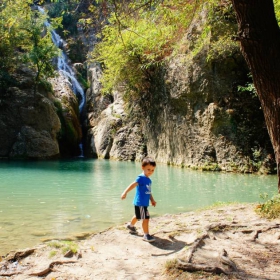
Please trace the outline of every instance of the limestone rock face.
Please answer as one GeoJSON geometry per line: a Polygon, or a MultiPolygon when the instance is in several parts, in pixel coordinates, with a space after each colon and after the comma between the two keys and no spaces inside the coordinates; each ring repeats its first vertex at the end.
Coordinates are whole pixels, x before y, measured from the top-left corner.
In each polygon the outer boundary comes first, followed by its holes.
{"type": "Polygon", "coordinates": [[[253,99],[248,93],[239,94],[235,84],[241,84],[246,76],[246,67],[241,55],[237,54],[235,58],[237,63],[231,63],[230,58],[212,62],[211,68],[206,61],[206,53],[202,53],[194,57],[190,57],[186,54],[179,57],[174,57],[167,66],[163,79],[160,81],[162,90],[154,93],[150,100],[150,110],[147,114],[147,122],[143,123],[143,130],[148,139],[147,144],[148,154],[154,157],[157,161],[177,165],[196,168],[231,171],[253,172],[254,165],[258,160],[263,161],[272,151],[263,116],[259,109],[260,105],[257,98],[253,99]],[[262,158],[253,158],[252,149],[262,150],[262,158]],[[160,105],[154,106],[160,101],[160,105]]]}
{"type": "Polygon", "coordinates": [[[0,108],[1,112],[0,117],[0,157],[5,158],[40,159],[56,158],[60,155],[57,139],[57,135],[60,130],[60,121],[57,115],[55,106],[49,98],[40,93],[40,88],[36,94],[33,93],[31,80],[29,72],[25,76],[21,74],[17,78],[19,82],[19,87],[10,87],[5,93],[1,93],[0,98],[0,108]]]}
{"type": "Polygon", "coordinates": [[[89,66],[89,80],[91,85],[87,93],[87,101],[88,123],[89,126],[87,142],[87,155],[94,157],[119,160],[140,160],[145,154],[145,148],[142,131],[140,127],[140,122],[134,119],[130,119],[124,109],[124,103],[122,99],[122,95],[118,92],[115,92],[111,95],[103,96],[100,91],[101,89],[100,79],[102,72],[100,67],[97,63],[89,66]]]}
{"type": "Polygon", "coordinates": [[[45,159],[53,157],[59,155],[59,150],[58,143],[52,139],[51,135],[45,130],[41,131],[37,131],[31,127],[27,126],[23,126],[17,136],[16,141],[13,146],[9,155],[12,158],[24,158],[26,157],[34,159],[45,159]]]}

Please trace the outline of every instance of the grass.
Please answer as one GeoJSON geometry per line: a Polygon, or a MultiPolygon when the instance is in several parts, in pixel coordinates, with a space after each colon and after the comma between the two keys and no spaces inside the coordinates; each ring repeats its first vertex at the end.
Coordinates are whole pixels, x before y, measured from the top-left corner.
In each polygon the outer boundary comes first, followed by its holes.
{"type": "Polygon", "coordinates": [[[49,254],[49,258],[53,258],[55,255],[56,257],[57,251],[52,250],[49,254]]]}
{"type": "MultiPolygon", "coordinates": [[[[76,254],[78,250],[78,246],[75,242],[71,241],[52,241],[48,243],[48,247],[49,246],[53,248],[61,250],[62,254],[65,254],[70,251],[74,254],[76,254]]],[[[50,255],[51,257],[55,256],[58,251],[51,251],[50,255]]]]}
{"type": "Polygon", "coordinates": [[[197,210],[199,212],[209,210],[215,209],[221,207],[223,207],[231,205],[240,204],[240,203],[232,201],[230,202],[225,202],[217,201],[215,202],[211,205],[203,207],[197,210]]]}

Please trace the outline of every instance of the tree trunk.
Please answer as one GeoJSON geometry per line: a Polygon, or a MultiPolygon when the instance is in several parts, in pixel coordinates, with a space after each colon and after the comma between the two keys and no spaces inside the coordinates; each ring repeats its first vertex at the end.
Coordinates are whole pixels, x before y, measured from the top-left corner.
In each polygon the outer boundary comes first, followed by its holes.
{"type": "Polygon", "coordinates": [[[263,110],[267,127],[273,147],[277,164],[278,186],[278,191],[280,194],[280,30],[276,20],[274,11],[273,0],[232,0],[233,5],[235,10],[239,29],[237,38],[240,42],[243,55],[251,71],[253,77],[253,81],[263,110]]]}

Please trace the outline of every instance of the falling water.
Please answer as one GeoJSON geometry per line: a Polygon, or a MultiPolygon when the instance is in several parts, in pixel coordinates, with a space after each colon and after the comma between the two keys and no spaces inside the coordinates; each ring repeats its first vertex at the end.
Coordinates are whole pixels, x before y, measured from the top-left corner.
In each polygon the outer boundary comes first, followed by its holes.
{"type": "MultiPolygon", "coordinates": [[[[57,59],[57,68],[60,73],[70,81],[72,89],[74,93],[78,98],[79,102],[79,109],[80,115],[81,115],[84,108],[86,99],[85,96],[84,90],[82,88],[75,75],[75,72],[69,63],[69,60],[63,48],[64,44],[64,42],[60,35],[55,32],[55,30],[51,29],[51,34],[53,43],[59,48],[62,50],[62,54],[57,59]]],[[[81,152],[80,157],[83,157],[83,144],[81,143],[79,144],[80,152],[81,152]]],[[[43,8],[38,6],[38,10],[42,13],[46,13],[45,12],[43,8]]],[[[51,27],[50,23],[46,20],[45,25],[47,27],[51,27]]]]}

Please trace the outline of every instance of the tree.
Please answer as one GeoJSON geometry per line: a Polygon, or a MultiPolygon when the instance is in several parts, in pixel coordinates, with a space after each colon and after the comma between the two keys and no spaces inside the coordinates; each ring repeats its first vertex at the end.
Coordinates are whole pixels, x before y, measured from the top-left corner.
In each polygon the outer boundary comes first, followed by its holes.
{"type": "Polygon", "coordinates": [[[53,58],[59,54],[59,51],[52,41],[51,36],[51,26],[46,30],[44,24],[47,20],[47,17],[38,11],[34,11],[30,16],[30,19],[26,23],[25,27],[22,28],[26,31],[26,35],[29,40],[29,44],[22,48],[26,50],[26,56],[27,62],[31,62],[36,70],[36,75],[34,78],[34,93],[36,93],[39,81],[43,78],[47,79],[49,77],[54,76],[54,72],[55,70],[53,62],[53,58]]]}
{"type": "MultiPolygon", "coordinates": [[[[52,43],[51,36],[51,32],[50,28],[46,28],[44,24],[47,19],[47,16],[40,13],[35,9],[33,9],[33,0],[25,0],[27,1],[16,0],[12,1],[4,0],[0,2],[0,89],[3,93],[9,86],[9,84],[15,83],[11,77],[14,70],[21,66],[23,62],[34,68],[36,75],[34,79],[35,85],[35,92],[38,82],[43,78],[47,78],[53,75],[54,71],[54,66],[52,62],[53,58],[58,55],[58,48],[52,43]]],[[[59,24],[58,19],[56,24],[59,24]]]]}
{"type": "Polygon", "coordinates": [[[1,94],[7,88],[9,84],[13,84],[15,82],[10,75],[13,70],[17,68],[17,67],[22,61],[23,54],[22,50],[22,46],[26,44],[26,39],[25,33],[22,29],[22,22],[29,18],[30,11],[29,4],[25,1],[16,0],[11,2],[6,0],[4,1],[0,1],[0,88],[1,94]]]}
{"type": "Polygon", "coordinates": [[[242,53],[249,67],[252,74],[254,84],[263,110],[266,123],[274,151],[277,166],[278,184],[278,191],[280,194],[280,30],[275,16],[273,0],[232,0],[233,5],[235,10],[238,24],[238,35],[236,39],[240,42],[242,53]]]}

